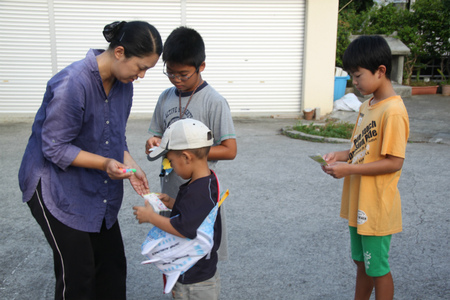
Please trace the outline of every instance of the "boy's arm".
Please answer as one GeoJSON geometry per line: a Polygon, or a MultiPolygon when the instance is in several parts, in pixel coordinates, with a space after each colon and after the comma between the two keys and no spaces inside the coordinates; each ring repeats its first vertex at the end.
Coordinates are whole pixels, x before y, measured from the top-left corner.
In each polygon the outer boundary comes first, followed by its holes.
{"type": "Polygon", "coordinates": [[[231,139],[231,138],[221,142],[221,144],[216,146],[211,147],[208,157],[208,160],[233,160],[236,156],[237,152],[237,148],[236,139],[231,139]]]}
{"type": "Polygon", "coordinates": [[[145,206],[134,206],[133,208],[134,212],[133,213],[136,217],[140,224],[143,223],[150,223],[157,227],[166,232],[182,238],[186,237],[181,234],[174,228],[170,222],[170,218],[162,216],[154,212],[153,208],[148,201],[145,201],[145,206]]]}
{"type": "Polygon", "coordinates": [[[384,159],[377,161],[365,164],[350,164],[342,162],[337,162],[323,167],[324,171],[335,178],[341,178],[350,175],[359,175],[372,176],[392,173],[400,170],[403,166],[404,158],[394,156],[390,155],[386,155],[384,159]]]}

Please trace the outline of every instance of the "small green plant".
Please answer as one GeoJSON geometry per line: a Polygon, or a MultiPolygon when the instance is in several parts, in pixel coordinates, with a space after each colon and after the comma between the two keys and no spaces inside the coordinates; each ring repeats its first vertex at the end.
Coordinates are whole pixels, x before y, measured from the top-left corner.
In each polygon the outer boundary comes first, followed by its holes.
{"type": "Polygon", "coordinates": [[[308,134],[326,137],[340,138],[345,139],[350,139],[354,128],[354,124],[349,123],[345,122],[337,122],[330,119],[326,119],[324,125],[316,125],[313,123],[307,125],[299,123],[293,127],[294,130],[302,132],[308,134]]]}
{"type": "Polygon", "coordinates": [[[450,84],[450,79],[447,79],[445,75],[442,70],[438,68],[437,70],[440,75],[441,75],[443,80],[440,83],[443,85],[450,84]]]}

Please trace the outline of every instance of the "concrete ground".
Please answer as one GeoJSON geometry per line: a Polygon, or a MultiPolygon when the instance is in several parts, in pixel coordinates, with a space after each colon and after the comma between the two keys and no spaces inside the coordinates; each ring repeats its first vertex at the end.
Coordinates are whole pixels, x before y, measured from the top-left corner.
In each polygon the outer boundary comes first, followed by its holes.
{"type": "MultiPolygon", "coordinates": [[[[230,259],[219,264],[222,286],[221,299],[353,299],[355,269],[350,257],[349,242],[346,222],[339,217],[340,197],[343,181],[330,178],[307,155],[348,148],[346,144],[317,143],[289,138],[279,134],[282,127],[297,123],[295,119],[249,118],[235,118],[239,154],[235,160],[220,162],[217,169],[223,187],[231,191],[225,205],[228,223],[230,259]]],[[[450,292],[449,233],[450,223],[449,184],[450,138],[450,97],[436,96],[415,96],[405,99],[411,122],[411,137],[399,186],[402,197],[404,231],[393,236],[390,257],[391,268],[395,284],[395,299],[413,300],[417,299],[448,299],[450,292]]],[[[18,187],[17,173],[31,127],[31,120],[0,122],[1,143],[0,154],[3,170],[0,175],[0,198],[2,202],[0,213],[0,299],[52,299],[54,284],[53,266],[50,248],[26,205],[21,203],[21,194],[18,187]]],[[[132,206],[143,202],[126,181],[124,202],[119,215],[128,261],[128,299],[169,299],[169,295],[163,295],[161,275],[154,266],[140,264],[144,259],[139,248],[151,226],[138,224],[132,214],[132,206]]],[[[143,150],[149,120],[131,118],[128,128],[128,141],[133,156],[147,172],[152,191],[159,191],[159,164],[146,161],[143,150]]],[[[340,112],[340,118],[356,119],[354,113],[340,112]]]]}

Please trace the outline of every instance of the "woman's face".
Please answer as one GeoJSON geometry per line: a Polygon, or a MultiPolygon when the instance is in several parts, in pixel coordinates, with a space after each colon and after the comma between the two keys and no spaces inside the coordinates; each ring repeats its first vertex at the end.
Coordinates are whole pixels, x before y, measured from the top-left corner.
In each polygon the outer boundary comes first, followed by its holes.
{"type": "Polygon", "coordinates": [[[114,75],[116,79],[124,83],[128,83],[138,79],[139,78],[144,78],[146,71],[151,68],[155,66],[159,59],[159,54],[154,53],[144,57],[135,57],[126,58],[125,55],[120,55],[116,62],[115,67],[114,75]]]}

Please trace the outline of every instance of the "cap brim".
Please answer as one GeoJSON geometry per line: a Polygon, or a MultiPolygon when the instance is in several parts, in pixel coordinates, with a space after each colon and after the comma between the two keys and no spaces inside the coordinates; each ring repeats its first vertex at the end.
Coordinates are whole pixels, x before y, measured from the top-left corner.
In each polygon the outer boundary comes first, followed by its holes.
{"type": "Polygon", "coordinates": [[[156,160],[161,157],[169,151],[162,148],[158,147],[147,155],[147,159],[150,161],[152,161],[156,160]]]}

